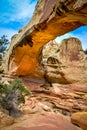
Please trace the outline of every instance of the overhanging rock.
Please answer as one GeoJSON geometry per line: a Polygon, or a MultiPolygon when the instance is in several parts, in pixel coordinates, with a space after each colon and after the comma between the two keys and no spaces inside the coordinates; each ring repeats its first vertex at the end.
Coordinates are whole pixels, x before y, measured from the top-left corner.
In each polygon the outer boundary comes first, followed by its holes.
{"type": "Polygon", "coordinates": [[[58,36],[62,35],[79,27],[85,25],[87,25],[87,0],[44,0],[39,0],[36,6],[36,7],[35,11],[31,20],[26,26],[19,30],[19,33],[15,35],[12,37],[10,46],[7,53],[4,58],[4,62],[3,64],[5,72],[12,75],[23,76],[43,77],[43,73],[41,68],[38,62],[38,56],[40,53],[40,51],[41,47],[49,41],[52,40],[58,36]]]}

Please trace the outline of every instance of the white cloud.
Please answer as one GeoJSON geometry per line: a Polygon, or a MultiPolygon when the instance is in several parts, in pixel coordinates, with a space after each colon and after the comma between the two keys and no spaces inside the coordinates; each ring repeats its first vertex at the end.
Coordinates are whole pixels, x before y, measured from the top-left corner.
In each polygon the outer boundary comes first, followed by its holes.
{"type": "Polygon", "coordinates": [[[16,35],[17,31],[12,29],[0,28],[0,37],[4,35],[8,36],[7,37],[8,40],[9,38],[9,42],[11,38],[15,33],[16,35]]]}
{"type": "Polygon", "coordinates": [[[2,19],[4,23],[8,23],[12,21],[13,23],[13,21],[18,22],[25,22],[27,18],[29,21],[29,17],[30,19],[34,11],[36,3],[36,0],[33,2],[32,2],[29,0],[23,0],[25,1],[21,0],[8,0],[9,4],[8,8],[8,12],[5,12],[3,15],[3,19],[2,19]],[[10,19],[7,19],[8,18],[10,19]]]}
{"type": "Polygon", "coordinates": [[[38,0],[35,0],[31,2],[31,0],[23,0],[25,1],[21,0],[7,0],[7,6],[4,11],[5,12],[1,13],[1,16],[0,23],[3,23],[5,26],[7,23],[7,27],[2,26],[1,28],[0,26],[0,36],[5,35],[7,35],[9,40],[10,40],[12,36],[16,33],[17,33],[17,29],[16,31],[15,29],[18,28],[16,23],[15,22],[18,22],[20,27],[23,25],[27,24],[25,23],[29,21],[29,18],[31,18],[35,8],[36,2],[38,0]],[[13,28],[16,28],[14,29],[13,30],[11,26],[9,30],[8,24],[10,26],[12,22],[12,25],[14,21],[14,26],[13,28]]]}
{"type": "Polygon", "coordinates": [[[59,43],[64,39],[72,36],[72,34],[70,33],[66,33],[68,34],[65,34],[56,38],[55,40],[59,43]]]}

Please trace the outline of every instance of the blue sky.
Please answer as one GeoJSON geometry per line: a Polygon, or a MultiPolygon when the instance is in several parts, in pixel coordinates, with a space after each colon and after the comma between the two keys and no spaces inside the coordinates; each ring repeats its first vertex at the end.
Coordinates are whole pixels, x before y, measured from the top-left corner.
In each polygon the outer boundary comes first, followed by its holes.
{"type": "MultiPolygon", "coordinates": [[[[0,36],[4,35],[3,34],[7,35],[9,40],[10,40],[11,36],[16,33],[17,33],[19,29],[25,25],[27,23],[28,23],[33,14],[37,0],[0,0],[0,36]]],[[[59,43],[62,39],[73,36],[73,37],[77,37],[81,40],[83,47],[83,49],[87,48],[87,26],[83,27],[81,27],[77,29],[62,36],[57,38],[56,41],[59,43]]]]}
{"type": "Polygon", "coordinates": [[[83,49],[85,50],[87,47],[87,26],[82,26],[82,27],[75,29],[75,30],[68,33],[66,33],[66,34],[56,38],[56,40],[59,44],[60,43],[62,39],[70,37],[74,37],[79,38],[80,42],[81,41],[83,49]]]}
{"type": "Polygon", "coordinates": [[[35,8],[35,6],[37,2],[37,0],[0,0],[0,36],[4,35],[3,34],[7,35],[9,39],[10,39],[10,38],[13,34],[17,33],[19,29],[25,25],[30,19],[31,18],[35,8]]]}

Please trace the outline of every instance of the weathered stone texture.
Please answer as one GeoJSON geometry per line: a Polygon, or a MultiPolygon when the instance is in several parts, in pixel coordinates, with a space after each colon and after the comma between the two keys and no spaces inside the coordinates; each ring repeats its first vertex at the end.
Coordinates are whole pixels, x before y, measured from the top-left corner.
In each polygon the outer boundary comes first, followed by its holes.
{"type": "Polygon", "coordinates": [[[83,25],[87,25],[87,0],[63,0],[39,0],[36,7],[34,14],[30,22],[23,28],[19,30],[19,33],[12,37],[12,40],[10,46],[6,55],[4,59],[5,62],[3,66],[4,66],[5,73],[6,72],[12,75],[25,76],[25,75],[37,77],[41,77],[43,74],[43,72],[40,73],[39,69],[38,58],[40,48],[50,40],[52,40],[56,37],[66,33],[75,29],[83,25]]]}
{"type": "Polygon", "coordinates": [[[78,83],[87,84],[87,56],[84,52],[82,48],[81,43],[78,38],[71,37],[70,38],[62,40],[61,44],[57,45],[57,42],[56,45],[51,43],[47,44],[43,49],[42,54],[42,60],[43,58],[42,62],[45,68],[46,72],[45,76],[47,81],[52,82],[54,82],[63,84],[74,83],[78,83]],[[53,45],[54,47],[50,46],[53,45]],[[50,55],[49,53],[50,51],[50,55]]]}
{"type": "Polygon", "coordinates": [[[78,113],[74,113],[71,117],[72,122],[77,125],[81,127],[83,130],[87,130],[87,112],[76,112],[78,113]]]}

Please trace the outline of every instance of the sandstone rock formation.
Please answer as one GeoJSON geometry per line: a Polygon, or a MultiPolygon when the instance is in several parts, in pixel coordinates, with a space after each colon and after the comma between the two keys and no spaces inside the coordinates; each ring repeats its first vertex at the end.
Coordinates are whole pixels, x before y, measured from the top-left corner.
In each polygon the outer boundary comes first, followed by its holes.
{"type": "MultiPolygon", "coordinates": [[[[30,113],[40,112],[44,111],[49,112],[59,113],[59,112],[65,115],[70,115],[75,112],[82,111],[86,111],[87,109],[87,84],[77,84],[79,83],[73,84],[66,84],[52,83],[52,87],[49,86],[51,85],[42,85],[44,84],[40,82],[30,81],[27,77],[27,80],[25,76],[25,78],[23,80],[25,84],[25,85],[29,87],[29,89],[31,89],[33,95],[34,96],[30,98],[32,99],[27,99],[25,103],[27,109],[29,107],[30,107],[29,111],[26,112],[29,112],[30,110],[30,113]]],[[[26,109],[24,108],[22,108],[23,111],[27,111],[23,109],[26,109]]]]}
{"type": "Polygon", "coordinates": [[[87,130],[87,112],[77,112],[79,113],[74,113],[71,117],[71,119],[73,123],[78,125],[79,126],[84,130],[87,130]]]}
{"type": "MultiPolygon", "coordinates": [[[[42,59],[41,64],[43,65],[45,72],[44,76],[46,80],[45,84],[38,87],[38,83],[37,86],[35,84],[31,85],[31,82],[30,84],[28,79],[27,81],[25,77],[25,83],[29,82],[28,83],[28,85],[32,91],[35,95],[36,99],[38,99],[41,104],[45,104],[47,106],[48,110],[48,111],[59,112],[65,115],[70,115],[75,112],[82,111],[86,111],[87,107],[87,64],[87,54],[85,54],[82,48],[81,41],[80,43],[79,39],[72,37],[65,39],[60,43],[62,44],[58,44],[54,41],[50,41],[47,45],[44,46],[42,50],[42,54],[41,59],[42,59]],[[51,85],[51,86],[48,84],[49,82],[51,85]]],[[[36,108],[39,105],[35,105],[36,110],[40,110],[36,108]]]]}
{"type": "MultiPolygon", "coordinates": [[[[33,96],[25,102],[25,107],[21,108],[25,114],[30,113],[30,115],[26,115],[25,119],[21,118],[15,121],[15,124],[9,127],[2,128],[1,130],[20,130],[24,129],[41,130],[45,129],[50,130],[66,130],[64,129],[71,130],[77,130],[71,123],[64,115],[70,115],[75,112],[82,111],[86,111],[87,107],[87,55],[83,52],[80,41],[75,38],[64,39],[60,45],[56,44],[55,41],[50,41],[56,37],[66,33],[75,29],[81,26],[87,25],[87,0],[39,0],[36,7],[34,14],[30,22],[26,26],[19,30],[18,34],[17,34],[12,37],[10,46],[7,53],[4,58],[3,65],[4,71],[10,75],[23,76],[27,76],[35,78],[39,77],[40,80],[44,75],[46,79],[52,86],[43,87],[42,79],[40,84],[35,83],[36,80],[32,80],[32,78],[24,78],[26,86],[29,86],[32,91],[33,96]],[[50,42],[48,45],[43,47],[49,40],[50,42]],[[58,115],[59,112],[63,114],[63,115],[60,114],[58,115]],[[41,51],[43,54],[42,56],[41,51]]],[[[2,123],[1,121],[0,119],[0,123],[2,123]]]]}
{"type": "Polygon", "coordinates": [[[60,43],[59,48],[57,44],[55,44],[52,42],[44,46],[46,47],[43,48],[42,55],[42,60],[43,58],[42,64],[44,65],[46,72],[45,76],[48,81],[54,83],[68,84],[69,82],[69,84],[73,83],[74,85],[74,83],[85,84],[83,85],[84,87],[86,83],[87,84],[87,54],[85,54],[82,48],[81,43],[78,38],[71,37],[70,38],[62,40],[61,45],[60,43]]]}
{"type": "Polygon", "coordinates": [[[52,113],[48,113],[48,114],[47,116],[45,112],[44,114],[40,115],[42,114],[37,114],[31,115],[33,114],[24,117],[24,120],[23,117],[20,119],[18,119],[22,121],[20,122],[16,120],[17,124],[16,122],[16,126],[15,124],[10,127],[6,127],[0,130],[66,130],[64,129],[69,130],[77,130],[73,124],[70,124],[72,123],[68,120],[69,119],[60,114],[57,115],[52,113]]]}
{"type": "Polygon", "coordinates": [[[0,111],[0,129],[3,127],[5,127],[13,124],[14,122],[14,118],[11,117],[0,111]]]}
{"type": "Polygon", "coordinates": [[[85,54],[82,48],[81,43],[78,38],[71,37],[67,39],[65,39],[60,43],[62,44],[58,44],[54,41],[50,41],[47,45],[43,46],[42,53],[40,61],[42,58],[41,64],[46,67],[45,68],[46,72],[46,77],[49,82],[51,82],[52,86],[52,87],[48,86],[48,88],[41,87],[43,83],[37,83],[29,81],[29,79],[25,77],[23,81],[24,81],[26,86],[30,86],[29,87],[32,91],[33,96],[30,98],[26,97],[26,101],[24,106],[20,106],[20,108],[24,114],[26,114],[25,120],[24,117],[19,118],[13,125],[0,129],[3,130],[19,130],[26,129],[24,130],[30,129],[41,130],[45,129],[50,130],[52,129],[57,130],[63,130],[67,129],[78,130],[71,124],[68,116],[72,116],[71,119],[73,120],[72,122],[78,125],[83,128],[87,128],[83,122],[84,119],[82,115],[82,122],[78,121],[79,117],[80,116],[75,116],[71,114],[79,111],[86,111],[87,109],[87,68],[86,70],[87,64],[87,54],[85,54]],[[58,113],[60,112],[61,114],[58,113]]]}
{"type": "Polygon", "coordinates": [[[45,0],[39,0],[36,7],[34,14],[30,22],[23,28],[19,30],[19,33],[13,36],[11,42],[9,49],[4,59],[5,63],[3,65],[5,72],[10,74],[12,75],[25,76],[27,75],[33,77],[41,77],[43,76],[43,72],[41,69],[41,68],[38,63],[38,56],[40,52],[41,47],[45,44],[50,40],[52,40],[56,37],[66,33],[75,29],[81,26],[86,25],[87,25],[87,0],[45,0]]]}

